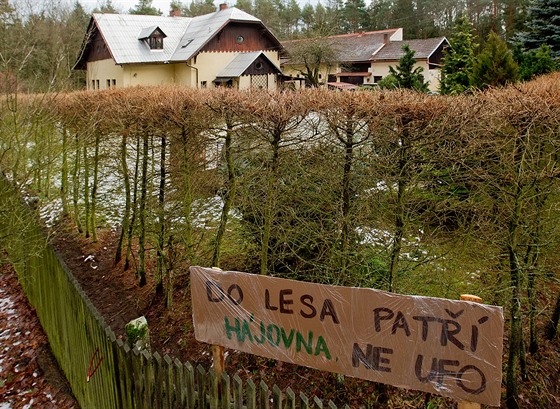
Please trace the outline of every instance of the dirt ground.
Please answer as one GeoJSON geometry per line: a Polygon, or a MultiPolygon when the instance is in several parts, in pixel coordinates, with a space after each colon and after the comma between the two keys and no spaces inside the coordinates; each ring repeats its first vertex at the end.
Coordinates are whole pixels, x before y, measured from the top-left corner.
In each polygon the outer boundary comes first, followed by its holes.
{"type": "MultiPolygon", "coordinates": [[[[73,230],[59,228],[53,239],[53,244],[83,287],[85,292],[118,336],[124,337],[124,325],[131,320],[143,315],[148,319],[152,349],[179,359],[209,368],[211,364],[210,346],[196,341],[193,330],[187,273],[175,277],[173,308],[165,308],[163,296],[155,293],[155,278],[148,267],[147,285],[139,288],[133,261],[129,271],[123,271],[122,262],[115,266],[114,257],[119,232],[111,230],[100,230],[95,244],[73,230]]],[[[263,380],[271,387],[275,384],[283,390],[290,386],[297,393],[302,392],[309,397],[318,396],[326,402],[330,399],[340,407],[347,403],[353,408],[456,408],[456,403],[449,399],[346,377],[233,351],[227,349],[225,365],[228,373],[238,373],[243,379],[252,378],[255,384],[263,380]],[[383,402],[378,401],[380,394],[389,397],[383,402]]],[[[553,342],[546,341],[539,355],[529,356],[527,364],[540,369],[531,371],[539,377],[522,385],[520,399],[526,408],[545,408],[550,405],[541,402],[557,402],[560,408],[559,376],[556,369],[560,363],[560,350],[557,340],[553,342]]]]}
{"type": "Polygon", "coordinates": [[[35,311],[29,304],[12,267],[6,264],[0,264],[0,409],[29,409],[33,408],[52,409],[79,409],[66,380],[62,374],[50,350],[46,336],[41,327],[35,311]]]}
{"type": "MultiPolygon", "coordinates": [[[[124,337],[124,325],[131,320],[143,315],[148,319],[152,349],[195,365],[199,364],[208,369],[211,365],[211,351],[209,345],[196,341],[193,328],[190,301],[190,293],[187,273],[175,277],[173,309],[165,308],[163,296],[155,293],[155,280],[149,269],[147,275],[147,286],[140,288],[134,272],[134,260],[129,271],[123,271],[123,263],[114,264],[115,250],[119,232],[109,230],[99,231],[97,244],[68,229],[59,229],[53,239],[53,244],[77,279],[92,302],[104,317],[117,336],[124,337]]],[[[309,397],[317,396],[327,401],[331,398],[338,406],[348,402],[353,407],[358,407],[371,400],[375,387],[374,383],[347,378],[273,360],[258,357],[226,349],[226,369],[230,374],[237,373],[243,378],[252,378],[256,383],[263,379],[271,388],[275,383],[283,390],[290,386],[296,393],[302,391],[309,397]]]]}

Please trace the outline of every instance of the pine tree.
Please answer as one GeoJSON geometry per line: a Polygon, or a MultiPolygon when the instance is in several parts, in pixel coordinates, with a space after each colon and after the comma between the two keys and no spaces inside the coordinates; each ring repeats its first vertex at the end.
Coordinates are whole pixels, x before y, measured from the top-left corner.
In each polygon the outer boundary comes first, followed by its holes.
{"type": "Polygon", "coordinates": [[[474,41],[473,27],[465,17],[461,17],[457,21],[453,32],[449,40],[449,47],[444,50],[443,65],[441,69],[440,92],[443,94],[460,94],[469,88],[475,59],[474,52],[476,45],[474,41]]]}
{"type": "MultiPolygon", "coordinates": [[[[411,50],[408,44],[404,44],[402,48],[404,55],[400,58],[399,63],[395,69],[391,65],[389,68],[391,74],[388,76],[386,81],[389,83],[393,82],[393,85],[388,88],[394,87],[398,88],[411,89],[421,92],[428,92],[428,83],[424,82],[423,69],[422,67],[414,67],[416,62],[414,58],[415,51],[411,50]]],[[[379,85],[383,87],[383,82],[379,85]]]]}
{"type": "Polygon", "coordinates": [[[358,32],[362,30],[368,26],[368,15],[365,4],[364,0],[346,0],[342,13],[345,25],[346,32],[358,32]]]}
{"type": "Polygon", "coordinates": [[[526,24],[526,31],[519,33],[514,39],[520,42],[525,50],[536,50],[543,44],[548,45],[552,51],[552,55],[555,59],[560,57],[560,0],[535,0],[529,8],[529,18],[526,24]]]}
{"type": "Polygon", "coordinates": [[[503,86],[509,83],[513,83],[517,81],[519,74],[519,68],[505,42],[495,33],[491,32],[483,49],[475,61],[471,78],[471,84],[481,89],[491,86],[503,86]]]}
{"type": "Polygon", "coordinates": [[[158,16],[162,15],[161,11],[156,8],[152,6],[152,0],[139,0],[139,1],[134,8],[129,10],[130,15],[131,14],[142,15],[158,15],[158,16]]]}

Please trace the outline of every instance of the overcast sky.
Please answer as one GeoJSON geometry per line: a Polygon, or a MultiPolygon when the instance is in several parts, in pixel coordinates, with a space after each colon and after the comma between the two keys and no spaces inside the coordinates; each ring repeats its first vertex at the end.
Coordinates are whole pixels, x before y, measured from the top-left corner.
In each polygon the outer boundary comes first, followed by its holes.
{"type": "MultiPolygon", "coordinates": [[[[139,0],[112,0],[112,4],[121,12],[126,12],[130,9],[135,7],[139,0]]],[[[169,6],[172,0],[153,0],[152,3],[153,7],[157,8],[162,11],[167,16],[169,12],[169,6]]],[[[92,10],[100,4],[104,4],[105,0],[78,0],[88,12],[92,10]]],[[[235,5],[236,1],[218,0],[213,0],[217,7],[221,3],[226,3],[231,6],[235,5]]],[[[316,4],[319,0],[298,0],[298,3],[303,6],[307,3],[316,4]]],[[[189,5],[192,0],[182,0],[183,5],[189,5]]],[[[326,0],[321,2],[326,5],[326,0]]]]}

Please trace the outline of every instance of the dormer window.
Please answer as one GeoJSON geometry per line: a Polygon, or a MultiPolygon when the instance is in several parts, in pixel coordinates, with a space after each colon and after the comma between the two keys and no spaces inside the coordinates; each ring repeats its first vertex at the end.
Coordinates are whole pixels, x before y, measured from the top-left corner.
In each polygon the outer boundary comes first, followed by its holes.
{"type": "Polygon", "coordinates": [[[163,49],[163,38],[165,37],[159,36],[151,36],[148,38],[148,42],[150,49],[154,50],[155,49],[163,49]]]}
{"type": "Polygon", "coordinates": [[[152,26],[142,29],[138,37],[139,40],[145,41],[151,50],[163,50],[163,41],[166,35],[158,26],[152,26]]]}

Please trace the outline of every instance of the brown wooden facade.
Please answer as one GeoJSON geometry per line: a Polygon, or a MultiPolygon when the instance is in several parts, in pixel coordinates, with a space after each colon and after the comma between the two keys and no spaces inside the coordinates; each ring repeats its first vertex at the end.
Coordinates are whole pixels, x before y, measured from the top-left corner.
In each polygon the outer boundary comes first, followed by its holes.
{"type": "Polygon", "coordinates": [[[265,50],[276,50],[280,48],[278,42],[273,38],[265,27],[260,23],[237,23],[233,22],[228,24],[219,32],[205,45],[201,51],[212,52],[247,52],[265,50]]]}

